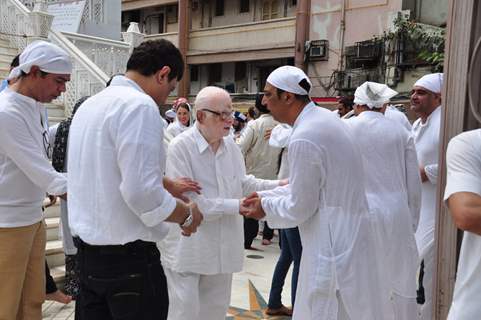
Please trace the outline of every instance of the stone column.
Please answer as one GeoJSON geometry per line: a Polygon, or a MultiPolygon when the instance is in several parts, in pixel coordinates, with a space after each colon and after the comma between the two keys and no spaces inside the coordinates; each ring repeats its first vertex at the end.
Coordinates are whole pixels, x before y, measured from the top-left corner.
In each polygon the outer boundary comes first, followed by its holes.
{"type": "Polygon", "coordinates": [[[47,0],[37,0],[34,5],[34,9],[29,13],[31,24],[31,29],[27,31],[28,38],[28,42],[30,43],[36,40],[46,40],[48,37],[54,16],[47,13],[47,0]]]}

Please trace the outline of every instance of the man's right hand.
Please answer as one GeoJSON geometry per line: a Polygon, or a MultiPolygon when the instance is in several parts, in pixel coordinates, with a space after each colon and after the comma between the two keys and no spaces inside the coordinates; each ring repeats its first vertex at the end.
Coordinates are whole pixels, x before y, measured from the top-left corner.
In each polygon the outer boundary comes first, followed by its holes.
{"type": "Polygon", "coordinates": [[[192,222],[189,226],[183,227],[181,226],[182,231],[182,235],[186,236],[190,236],[191,234],[196,232],[198,227],[201,223],[203,219],[203,216],[198,207],[196,203],[191,202],[187,205],[190,207],[190,211],[192,214],[192,222]]]}

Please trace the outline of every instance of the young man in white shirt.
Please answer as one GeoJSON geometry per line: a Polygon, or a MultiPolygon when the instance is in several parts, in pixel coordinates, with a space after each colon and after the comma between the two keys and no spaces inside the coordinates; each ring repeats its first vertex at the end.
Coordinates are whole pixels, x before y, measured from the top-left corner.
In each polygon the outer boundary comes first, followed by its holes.
{"type": "Polygon", "coordinates": [[[347,126],[337,115],[326,109],[317,107],[309,98],[311,82],[301,69],[285,65],[273,71],[266,80],[264,101],[274,118],[293,127],[288,146],[289,185],[251,195],[242,203],[249,208],[243,214],[248,217],[259,219],[265,217],[273,228],[290,228],[298,226],[303,248],[293,320],[339,319],[362,320],[384,319],[378,311],[380,283],[377,277],[378,258],[374,251],[376,247],[370,227],[370,216],[365,193],[363,172],[352,162],[362,158],[347,126]]]}
{"type": "Polygon", "coordinates": [[[420,306],[419,320],[431,320],[434,261],[434,234],[436,203],[436,195],[438,168],[439,138],[441,115],[441,93],[443,76],[440,72],[423,76],[414,85],[411,94],[411,109],[420,117],[413,123],[412,130],[419,164],[419,168],[422,185],[422,196],[420,217],[418,227],[415,236],[420,258],[420,265],[418,291],[418,302],[420,306]]]}
{"type": "Polygon", "coordinates": [[[19,65],[10,72],[9,79],[16,78],[16,81],[0,94],[0,271],[0,319],[18,319],[41,320],[41,307],[45,297],[45,271],[44,267],[46,235],[43,222],[42,203],[46,193],[54,195],[64,195],[67,190],[67,182],[65,177],[54,170],[48,160],[49,150],[47,119],[45,117],[45,107],[41,104],[49,102],[65,91],[65,83],[70,80],[72,65],[68,54],[55,45],[42,41],[36,41],[25,48],[19,59],[19,65]]]}
{"type": "Polygon", "coordinates": [[[481,170],[481,130],[478,129],[462,133],[451,140],[448,146],[446,159],[447,165],[447,183],[444,197],[454,221],[459,229],[464,231],[452,304],[448,316],[448,320],[476,320],[480,318],[481,312],[481,306],[477,298],[481,293],[481,170]]]}
{"type": "Polygon", "coordinates": [[[239,213],[241,208],[240,199],[247,194],[257,190],[271,189],[279,185],[279,181],[262,180],[246,174],[245,164],[240,149],[229,135],[233,120],[232,101],[227,91],[216,87],[206,87],[199,92],[195,102],[196,122],[193,127],[172,140],[168,150],[166,175],[175,178],[185,176],[199,182],[203,187],[201,195],[193,194],[187,195],[196,202],[206,218],[196,234],[189,238],[179,236],[178,228],[174,227],[161,245],[162,252],[166,252],[162,258],[168,280],[170,301],[173,307],[169,310],[169,320],[185,320],[198,319],[221,320],[225,319],[231,295],[232,273],[241,271],[244,257],[243,242],[243,218],[239,213]]]}
{"type": "Polygon", "coordinates": [[[116,76],[108,88],[85,101],[76,114],[70,127],[68,156],[69,192],[68,205],[69,223],[73,236],[77,237],[79,267],[80,271],[80,292],[76,305],[76,318],[84,320],[133,319],[137,320],[166,319],[168,310],[168,297],[166,281],[155,242],[161,240],[169,230],[166,222],[178,223],[183,234],[188,235],[195,232],[203,217],[194,203],[188,204],[172,196],[188,200],[180,194],[185,191],[199,191],[198,184],[189,180],[174,181],[164,178],[165,165],[165,153],[163,141],[163,125],[158,108],[176,86],[184,71],[184,62],[178,49],[167,40],[146,41],[135,48],[128,61],[125,76],[116,76]]]}

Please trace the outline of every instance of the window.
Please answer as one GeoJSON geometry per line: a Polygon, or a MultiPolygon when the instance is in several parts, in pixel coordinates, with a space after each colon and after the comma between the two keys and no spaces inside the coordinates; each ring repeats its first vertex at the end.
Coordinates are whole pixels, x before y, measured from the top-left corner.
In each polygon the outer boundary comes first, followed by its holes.
{"type": "Polygon", "coordinates": [[[190,81],[194,82],[199,81],[199,66],[197,65],[190,65],[190,81]]]}
{"type": "Polygon", "coordinates": [[[240,13],[249,12],[250,10],[250,1],[248,0],[240,0],[240,13]]]}
{"type": "Polygon", "coordinates": [[[245,79],[246,77],[246,63],[244,62],[236,62],[235,65],[235,81],[240,81],[245,79]]]}
{"type": "Polygon", "coordinates": [[[262,20],[266,20],[279,18],[279,5],[278,0],[264,0],[262,8],[262,20]]]}
{"type": "Polygon", "coordinates": [[[222,64],[218,63],[214,64],[210,64],[209,67],[208,84],[211,85],[222,81],[222,64]]]}
{"type": "Polygon", "coordinates": [[[223,16],[224,14],[224,0],[216,0],[215,5],[215,16],[223,16]]]}
{"type": "Polygon", "coordinates": [[[167,8],[167,23],[169,24],[173,24],[178,22],[178,8],[177,4],[173,5],[168,5],[167,8]]]}
{"type": "Polygon", "coordinates": [[[297,0],[291,0],[291,6],[297,6],[297,0]]]}

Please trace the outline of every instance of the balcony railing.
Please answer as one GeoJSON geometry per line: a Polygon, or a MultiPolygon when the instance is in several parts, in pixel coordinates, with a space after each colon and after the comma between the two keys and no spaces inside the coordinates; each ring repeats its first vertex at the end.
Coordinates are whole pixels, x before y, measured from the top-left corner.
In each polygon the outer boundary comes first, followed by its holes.
{"type": "MultiPolygon", "coordinates": [[[[189,38],[189,55],[199,55],[213,53],[239,52],[253,50],[271,49],[293,47],[295,40],[295,17],[289,17],[278,19],[217,27],[190,30],[189,38]]],[[[144,40],[165,38],[178,45],[178,32],[150,35],[146,36],[144,40]]],[[[293,54],[292,49],[288,52],[293,54]]]]}

